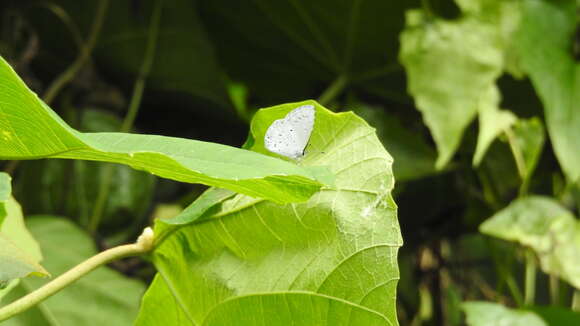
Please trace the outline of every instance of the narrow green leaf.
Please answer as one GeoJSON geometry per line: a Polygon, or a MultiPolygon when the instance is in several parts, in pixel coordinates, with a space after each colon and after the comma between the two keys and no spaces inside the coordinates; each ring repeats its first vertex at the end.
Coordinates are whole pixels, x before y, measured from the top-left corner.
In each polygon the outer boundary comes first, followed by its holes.
{"type": "Polygon", "coordinates": [[[216,208],[216,206],[228,198],[234,196],[234,192],[225,189],[217,188],[210,188],[202,194],[191,204],[175,217],[167,219],[160,219],[156,220],[154,231],[156,235],[156,242],[160,243],[171,232],[184,225],[196,222],[203,216],[211,216],[213,211],[212,208],[216,208]]]}
{"type": "Polygon", "coordinates": [[[226,199],[235,195],[235,193],[225,189],[215,188],[210,188],[201,195],[191,204],[186,208],[179,215],[169,219],[158,220],[164,224],[177,225],[183,225],[195,222],[198,218],[207,213],[209,209],[220,203],[226,199]]]}
{"type": "MultiPolygon", "coordinates": [[[[264,320],[265,324],[324,325],[397,325],[395,308],[396,286],[399,276],[396,254],[402,242],[396,214],[396,205],[391,196],[394,181],[391,170],[392,158],[383,148],[373,129],[351,112],[337,114],[324,110],[317,110],[316,125],[301,165],[328,165],[336,175],[335,186],[323,188],[306,203],[281,205],[241,195],[206,193],[192,216],[203,215],[192,223],[180,225],[154,252],[153,259],[159,273],[144,297],[137,325],[158,325],[162,320],[165,325],[251,325],[264,320]]],[[[249,146],[259,152],[264,152],[263,135],[272,121],[286,115],[297,104],[288,104],[257,112],[252,124],[249,146]]],[[[177,217],[180,223],[189,220],[177,217]]],[[[156,226],[157,231],[162,225],[161,220],[156,226]]]]}
{"type": "Polygon", "coordinates": [[[523,20],[516,38],[516,42],[524,69],[529,76],[544,105],[547,126],[557,158],[570,181],[578,181],[580,177],[580,152],[578,148],[578,139],[580,139],[580,76],[580,66],[574,58],[573,53],[574,36],[577,31],[577,5],[575,0],[559,0],[555,1],[537,0],[524,0],[523,5],[523,20]]]}
{"type": "Polygon", "coordinates": [[[503,61],[501,43],[497,42],[497,27],[468,16],[460,20],[450,22],[426,17],[422,11],[414,10],[407,12],[406,27],[401,36],[400,60],[406,68],[408,79],[408,89],[415,99],[417,108],[422,112],[425,123],[430,129],[437,146],[439,154],[436,165],[440,169],[446,165],[458,147],[464,130],[476,116],[478,111],[478,104],[482,101],[489,102],[481,97],[493,95],[489,90],[502,71],[503,61]]]}
{"type": "MultiPolygon", "coordinates": [[[[251,196],[265,198],[282,203],[305,201],[324,184],[333,178],[318,167],[303,167],[292,163],[244,150],[223,145],[192,140],[160,136],[117,133],[81,133],[71,128],[63,121],[34,94],[26,86],[4,59],[0,59],[0,100],[3,104],[0,110],[0,159],[33,159],[46,157],[90,160],[120,163],[164,177],[184,182],[199,183],[230,189],[251,196]]],[[[306,102],[320,107],[317,103],[310,101],[306,102]]]]}
{"type": "MultiPolygon", "coordinates": [[[[102,212],[101,226],[102,236],[109,236],[108,231],[117,230],[119,225],[128,225],[130,219],[135,223],[141,223],[149,206],[143,203],[150,202],[154,189],[156,177],[147,172],[135,170],[126,165],[76,160],[34,160],[21,162],[18,167],[19,177],[14,190],[15,196],[29,214],[54,214],[61,213],[66,216],[74,216],[76,221],[82,225],[88,225],[89,217],[93,214],[94,206],[105,174],[111,174],[108,196],[102,212]]],[[[120,130],[122,121],[115,115],[104,111],[91,109],[83,109],[78,119],[78,125],[80,130],[88,132],[105,131],[120,130]]]]}
{"type": "MultiPolygon", "coordinates": [[[[107,267],[101,267],[32,308],[2,323],[3,326],[36,325],[74,325],[79,326],[88,325],[131,325],[137,313],[139,299],[145,287],[140,282],[129,279],[107,267]]],[[[43,248],[45,266],[55,275],[59,275],[97,253],[92,239],[70,222],[63,218],[51,216],[39,216],[26,219],[30,229],[43,248]]],[[[50,280],[27,278],[21,280],[20,284],[5,298],[7,302],[26,295],[50,280]]]]}
{"type": "Polygon", "coordinates": [[[536,314],[532,312],[523,310],[511,309],[507,308],[500,304],[488,302],[480,302],[474,301],[472,302],[463,302],[462,307],[466,314],[466,321],[468,326],[500,326],[504,325],[515,326],[549,326],[546,322],[536,314]]]}
{"type": "Polygon", "coordinates": [[[531,196],[516,200],[507,207],[500,211],[480,225],[480,232],[506,240],[515,242],[533,249],[539,258],[541,269],[545,272],[559,277],[565,280],[575,287],[580,289],[580,264],[576,263],[580,260],[580,223],[571,213],[550,197],[531,196]]]}

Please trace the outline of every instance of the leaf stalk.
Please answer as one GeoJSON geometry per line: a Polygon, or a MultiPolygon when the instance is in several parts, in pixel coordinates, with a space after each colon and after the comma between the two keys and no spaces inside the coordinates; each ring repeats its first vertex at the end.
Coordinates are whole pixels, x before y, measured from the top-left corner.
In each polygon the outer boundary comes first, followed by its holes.
{"type": "MultiPolygon", "coordinates": [[[[127,113],[123,120],[120,132],[129,132],[132,128],[136,117],[139,110],[143,95],[147,78],[151,70],[155,55],[156,50],[163,4],[164,0],[158,0],[152,14],[151,24],[150,22],[147,44],[143,62],[133,88],[132,96],[130,102],[127,113]]],[[[103,175],[91,217],[89,221],[88,228],[89,232],[94,233],[97,229],[100,223],[106,205],[114,170],[114,165],[106,165],[103,172],[103,175]]]]}
{"type": "Polygon", "coordinates": [[[109,0],[101,0],[98,5],[96,15],[87,41],[80,49],[80,53],[71,66],[70,66],[54,80],[44,94],[42,99],[49,105],[64,86],[70,82],[77,74],[79,70],[83,67],[89,58],[95,46],[99,36],[109,4],[109,0]]]}
{"type": "Polygon", "coordinates": [[[336,98],[344,89],[348,83],[348,79],[344,74],[335,79],[332,83],[321,95],[317,101],[322,105],[326,105],[336,98]]]}

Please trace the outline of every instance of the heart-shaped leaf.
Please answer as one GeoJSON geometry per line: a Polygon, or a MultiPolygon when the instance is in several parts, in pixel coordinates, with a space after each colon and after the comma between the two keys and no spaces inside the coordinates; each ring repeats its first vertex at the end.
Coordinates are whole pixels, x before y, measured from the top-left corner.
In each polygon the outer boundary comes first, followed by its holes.
{"type": "MultiPolygon", "coordinates": [[[[200,204],[189,206],[187,218],[176,217],[165,240],[154,253],[152,258],[159,272],[144,298],[137,325],[155,325],[161,322],[167,325],[240,325],[276,324],[311,325],[396,325],[395,298],[396,286],[399,276],[396,256],[402,242],[396,214],[396,206],[391,196],[394,180],[391,169],[392,159],[382,146],[373,129],[353,113],[333,113],[311,101],[282,105],[259,111],[252,122],[250,142],[252,150],[266,153],[263,137],[269,125],[297,107],[308,103],[316,108],[315,125],[306,154],[298,164],[305,166],[327,164],[336,176],[335,186],[323,188],[306,203],[282,205],[245,196],[211,191],[200,197],[200,204]]],[[[156,233],[168,230],[168,223],[157,221],[156,233]]]]}

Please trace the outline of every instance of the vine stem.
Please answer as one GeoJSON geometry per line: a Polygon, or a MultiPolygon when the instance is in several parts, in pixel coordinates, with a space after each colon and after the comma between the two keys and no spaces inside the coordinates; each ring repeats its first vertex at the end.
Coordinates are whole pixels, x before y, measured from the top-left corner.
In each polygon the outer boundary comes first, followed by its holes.
{"type": "Polygon", "coordinates": [[[84,65],[89,58],[95,46],[101,30],[106,12],[109,4],[109,0],[101,0],[98,5],[96,14],[87,42],[81,48],[79,54],[71,66],[70,66],[54,80],[44,94],[43,99],[48,106],[51,103],[62,88],[75,77],[78,72],[84,65]]]}
{"type": "Polygon", "coordinates": [[[424,12],[426,13],[427,17],[431,18],[435,17],[433,9],[431,4],[429,0],[421,0],[421,5],[424,12]]]}
{"type": "Polygon", "coordinates": [[[549,290],[551,302],[552,305],[559,305],[560,290],[560,286],[559,279],[558,277],[550,273],[549,278],[549,290]]]}
{"type": "MultiPolygon", "coordinates": [[[[94,48],[102,27],[105,15],[109,4],[109,0],[101,0],[98,5],[96,14],[90,32],[87,42],[83,44],[82,39],[74,23],[62,8],[55,5],[47,4],[40,4],[59,17],[70,30],[74,40],[79,47],[80,52],[75,61],[52,82],[42,96],[42,100],[48,105],[50,105],[62,88],[74,78],[89,58],[94,48]]],[[[4,171],[12,175],[21,161],[14,160],[9,162],[4,171]]]]}
{"type": "Polygon", "coordinates": [[[348,79],[344,74],[335,79],[332,83],[321,95],[317,101],[322,105],[326,105],[339,95],[344,89],[348,83],[348,79]]]}
{"type": "Polygon", "coordinates": [[[526,250],[525,285],[525,292],[524,303],[528,306],[533,305],[535,298],[536,276],[536,263],[534,253],[529,249],[526,250]]]}
{"type": "Polygon", "coordinates": [[[147,227],[135,243],[131,244],[118,246],[102,252],[84,261],[48,283],[25,296],[1,308],[0,309],[0,322],[26,310],[46,299],[68,286],[83,276],[95,269],[114,260],[130,256],[135,256],[145,254],[154,249],[154,235],[152,229],[147,227]]]}
{"type": "Polygon", "coordinates": [[[527,195],[527,193],[529,186],[528,168],[526,165],[525,160],[523,156],[522,149],[517,144],[515,135],[511,127],[504,130],[505,135],[507,136],[509,145],[513,155],[519,175],[522,180],[519,190],[519,197],[523,197],[527,195]]]}
{"type": "MultiPolygon", "coordinates": [[[[132,128],[140,106],[145,87],[146,81],[151,69],[154,59],[157,46],[157,42],[163,4],[163,0],[158,0],[154,9],[149,29],[148,38],[143,62],[140,68],[139,74],[134,84],[133,90],[129,106],[121,127],[120,132],[129,132],[132,128]]],[[[99,225],[106,205],[114,170],[114,166],[109,164],[105,166],[92,214],[89,221],[88,228],[89,232],[94,233],[97,229],[99,225]]]]}

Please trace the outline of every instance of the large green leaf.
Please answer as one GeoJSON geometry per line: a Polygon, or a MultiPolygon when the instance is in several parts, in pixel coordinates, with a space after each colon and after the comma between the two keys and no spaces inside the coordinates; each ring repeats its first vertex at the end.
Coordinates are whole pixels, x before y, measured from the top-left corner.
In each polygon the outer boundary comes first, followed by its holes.
{"type": "Polygon", "coordinates": [[[480,225],[480,231],[485,234],[494,236],[505,240],[517,242],[534,250],[539,259],[541,268],[544,272],[555,275],[565,280],[577,288],[580,288],[580,264],[576,263],[580,260],[580,222],[567,210],[556,201],[548,197],[532,196],[517,200],[480,225]]]}
{"type": "Polygon", "coordinates": [[[226,188],[252,196],[265,198],[282,203],[306,200],[324,184],[330,182],[331,176],[321,167],[302,167],[292,163],[244,150],[223,145],[192,140],[160,136],[117,133],[81,133],[71,128],[29,90],[7,63],[1,58],[0,63],[0,133],[0,159],[33,159],[46,157],[93,160],[120,163],[167,178],[185,182],[201,183],[226,188]]]}
{"type": "Polygon", "coordinates": [[[401,48],[399,57],[407,72],[409,93],[413,95],[417,108],[422,112],[425,123],[430,129],[438,149],[439,156],[436,164],[438,168],[444,167],[455,153],[465,129],[479,113],[480,119],[480,134],[474,163],[478,164],[491,141],[504,129],[515,121],[511,113],[498,111],[499,94],[495,86],[496,80],[510,63],[508,56],[509,50],[509,37],[517,26],[518,8],[513,1],[487,1],[485,5],[477,1],[464,0],[457,1],[463,12],[463,17],[453,21],[442,20],[420,10],[407,11],[407,25],[401,36],[401,48]]]}
{"type": "Polygon", "coordinates": [[[10,289],[1,290],[12,281],[9,287],[13,287],[17,279],[31,275],[40,276],[45,276],[49,274],[39,263],[42,258],[38,245],[25,226],[20,205],[11,196],[10,177],[7,173],[0,172],[0,300],[10,289]]]}
{"type": "MultiPolygon", "coordinates": [[[[334,114],[318,108],[315,126],[306,155],[300,163],[305,166],[327,164],[336,175],[336,186],[323,188],[306,203],[281,205],[271,202],[215,190],[205,193],[184,218],[176,217],[172,232],[152,255],[158,273],[143,300],[137,325],[157,325],[161,322],[168,325],[387,325],[397,324],[395,308],[396,286],[399,275],[396,256],[402,242],[396,214],[396,206],[391,196],[394,181],[391,170],[392,158],[383,148],[373,129],[352,113],[334,114]]],[[[249,144],[253,150],[264,152],[263,135],[272,121],[281,117],[301,103],[260,110],[253,119],[249,144]]],[[[166,230],[168,224],[160,220],[156,225],[156,233],[166,230]]]]}
{"type": "Polygon", "coordinates": [[[577,181],[580,177],[580,152],[578,148],[578,139],[580,139],[580,76],[580,67],[573,55],[573,48],[574,36],[577,31],[577,6],[575,0],[558,0],[554,1],[536,0],[524,0],[523,5],[523,20],[517,35],[516,41],[524,70],[527,72],[544,105],[547,126],[553,145],[555,153],[567,177],[572,181],[577,181]]]}
{"type": "Polygon", "coordinates": [[[488,302],[480,302],[475,301],[471,302],[466,302],[461,305],[466,314],[466,321],[468,326],[501,326],[505,325],[514,326],[549,326],[544,320],[534,313],[529,311],[512,309],[507,308],[500,304],[488,302]]]}
{"type": "MultiPolygon", "coordinates": [[[[36,306],[6,321],[2,325],[12,326],[17,325],[64,325],[78,326],[87,325],[131,325],[137,313],[139,299],[145,287],[140,282],[129,279],[107,267],[101,267],[80,279],[36,306]]],[[[30,230],[41,245],[45,257],[44,262],[47,269],[55,275],[59,275],[97,253],[91,238],[64,218],[49,216],[38,216],[27,219],[30,230]]],[[[20,284],[5,299],[13,300],[25,295],[48,282],[49,280],[27,278],[21,280],[20,284]]]]}

